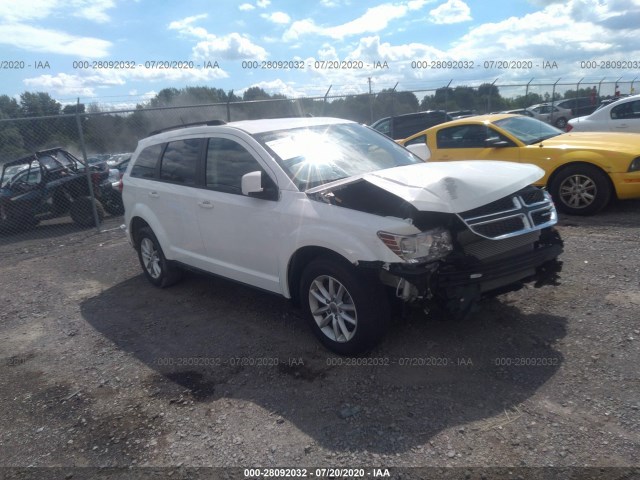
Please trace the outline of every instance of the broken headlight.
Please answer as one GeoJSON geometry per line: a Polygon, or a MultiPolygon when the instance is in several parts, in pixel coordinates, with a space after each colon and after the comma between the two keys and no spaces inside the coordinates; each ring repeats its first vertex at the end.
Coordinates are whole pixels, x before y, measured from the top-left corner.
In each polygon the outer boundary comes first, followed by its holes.
{"type": "Polygon", "coordinates": [[[443,228],[436,228],[413,235],[400,235],[379,231],[378,236],[386,246],[402,259],[410,263],[418,263],[436,260],[442,258],[452,251],[453,246],[450,232],[443,228]]]}

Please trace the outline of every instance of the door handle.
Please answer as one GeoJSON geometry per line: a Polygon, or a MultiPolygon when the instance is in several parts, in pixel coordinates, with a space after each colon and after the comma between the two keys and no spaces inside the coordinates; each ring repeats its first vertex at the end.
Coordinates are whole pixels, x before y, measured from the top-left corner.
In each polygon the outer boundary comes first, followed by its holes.
{"type": "Polygon", "coordinates": [[[205,200],[198,203],[198,204],[201,208],[205,208],[210,209],[214,208],[214,205],[209,201],[205,200]]]}
{"type": "Polygon", "coordinates": [[[153,191],[152,191],[148,193],[148,196],[152,198],[158,198],[159,196],[157,192],[153,191]]]}
{"type": "Polygon", "coordinates": [[[626,124],[619,124],[615,126],[616,128],[620,129],[624,129],[628,128],[628,125],[626,124]]]}

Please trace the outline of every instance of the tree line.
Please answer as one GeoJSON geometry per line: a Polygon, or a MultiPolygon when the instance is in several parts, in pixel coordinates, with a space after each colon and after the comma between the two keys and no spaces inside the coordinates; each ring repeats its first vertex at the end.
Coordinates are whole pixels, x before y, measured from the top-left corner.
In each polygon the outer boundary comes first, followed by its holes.
{"type": "MultiPolygon", "coordinates": [[[[368,124],[382,117],[431,109],[452,111],[465,109],[480,113],[519,108],[552,100],[549,94],[531,93],[513,98],[502,97],[498,87],[492,84],[483,84],[478,87],[461,86],[440,88],[424,96],[420,101],[414,92],[386,89],[374,94],[364,94],[335,98],[313,98],[291,99],[279,94],[270,94],[258,87],[250,87],[240,96],[231,91],[210,87],[165,88],[147,101],[139,103],[133,110],[126,112],[114,112],[93,104],[63,105],[44,92],[24,92],[17,99],[0,94],[0,164],[40,149],[62,146],[79,155],[80,145],[76,112],[80,113],[83,135],[88,154],[126,152],[134,150],[138,139],[147,136],[151,131],[176,125],[215,119],[236,120],[293,116],[333,116],[368,124]],[[48,117],[44,119],[31,119],[31,117],[48,117]]],[[[556,93],[553,100],[590,95],[591,89],[569,90],[562,95],[556,93]]]]}

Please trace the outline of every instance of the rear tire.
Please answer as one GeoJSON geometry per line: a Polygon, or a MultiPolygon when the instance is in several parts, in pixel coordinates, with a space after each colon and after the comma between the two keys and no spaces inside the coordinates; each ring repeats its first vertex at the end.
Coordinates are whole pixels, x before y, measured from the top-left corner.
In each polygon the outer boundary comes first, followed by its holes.
{"type": "Polygon", "coordinates": [[[300,299],[309,324],[314,334],[326,348],[341,355],[356,355],[367,351],[376,345],[387,330],[390,319],[389,305],[384,287],[373,278],[367,277],[346,262],[330,255],[326,255],[312,260],[303,272],[300,288],[300,299]]]}
{"type": "Polygon", "coordinates": [[[559,117],[555,122],[555,126],[560,129],[563,130],[566,128],[567,124],[567,119],[563,117],[559,117]]]}
{"type": "MultiPolygon", "coordinates": [[[[71,204],[69,211],[72,220],[78,225],[82,227],[95,227],[95,219],[93,213],[92,201],[91,197],[85,196],[76,198],[71,204]]],[[[105,214],[102,204],[97,200],[95,200],[96,211],[99,223],[101,223],[105,214]]]]}
{"type": "Polygon", "coordinates": [[[143,227],[136,233],[136,248],[141,266],[147,280],[155,286],[162,288],[170,286],[178,282],[182,277],[182,270],[171,264],[165,257],[161,247],[153,231],[148,227],[143,227]]]}
{"type": "Polygon", "coordinates": [[[553,198],[557,208],[564,213],[583,216],[592,215],[600,211],[609,203],[612,193],[611,185],[607,176],[595,166],[587,165],[574,165],[565,168],[555,175],[549,186],[549,191],[553,198]]]}

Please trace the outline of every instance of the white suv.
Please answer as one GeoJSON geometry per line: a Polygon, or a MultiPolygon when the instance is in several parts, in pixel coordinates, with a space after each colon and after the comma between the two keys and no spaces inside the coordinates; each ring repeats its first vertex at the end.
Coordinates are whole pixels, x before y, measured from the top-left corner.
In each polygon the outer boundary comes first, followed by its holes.
{"type": "Polygon", "coordinates": [[[123,179],[126,230],[148,280],[161,288],[177,282],[182,268],[191,268],[225,277],[290,298],[302,306],[315,334],[326,347],[340,354],[356,354],[372,347],[382,337],[390,317],[390,300],[393,296],[428,308],[439,307],[453,316],[464,316],[481,298],[520,287],[523,281],[556,279],[563,242],[551,226],[556,223],[556,210],[547,193],[529,185],[545,173],[536,166],[502,162],[459,162],[425,163],[404,148],[369,127],[345,120],[326,118],[285,118],[179,127],[158,133],[140,141],[123,179]]]}

